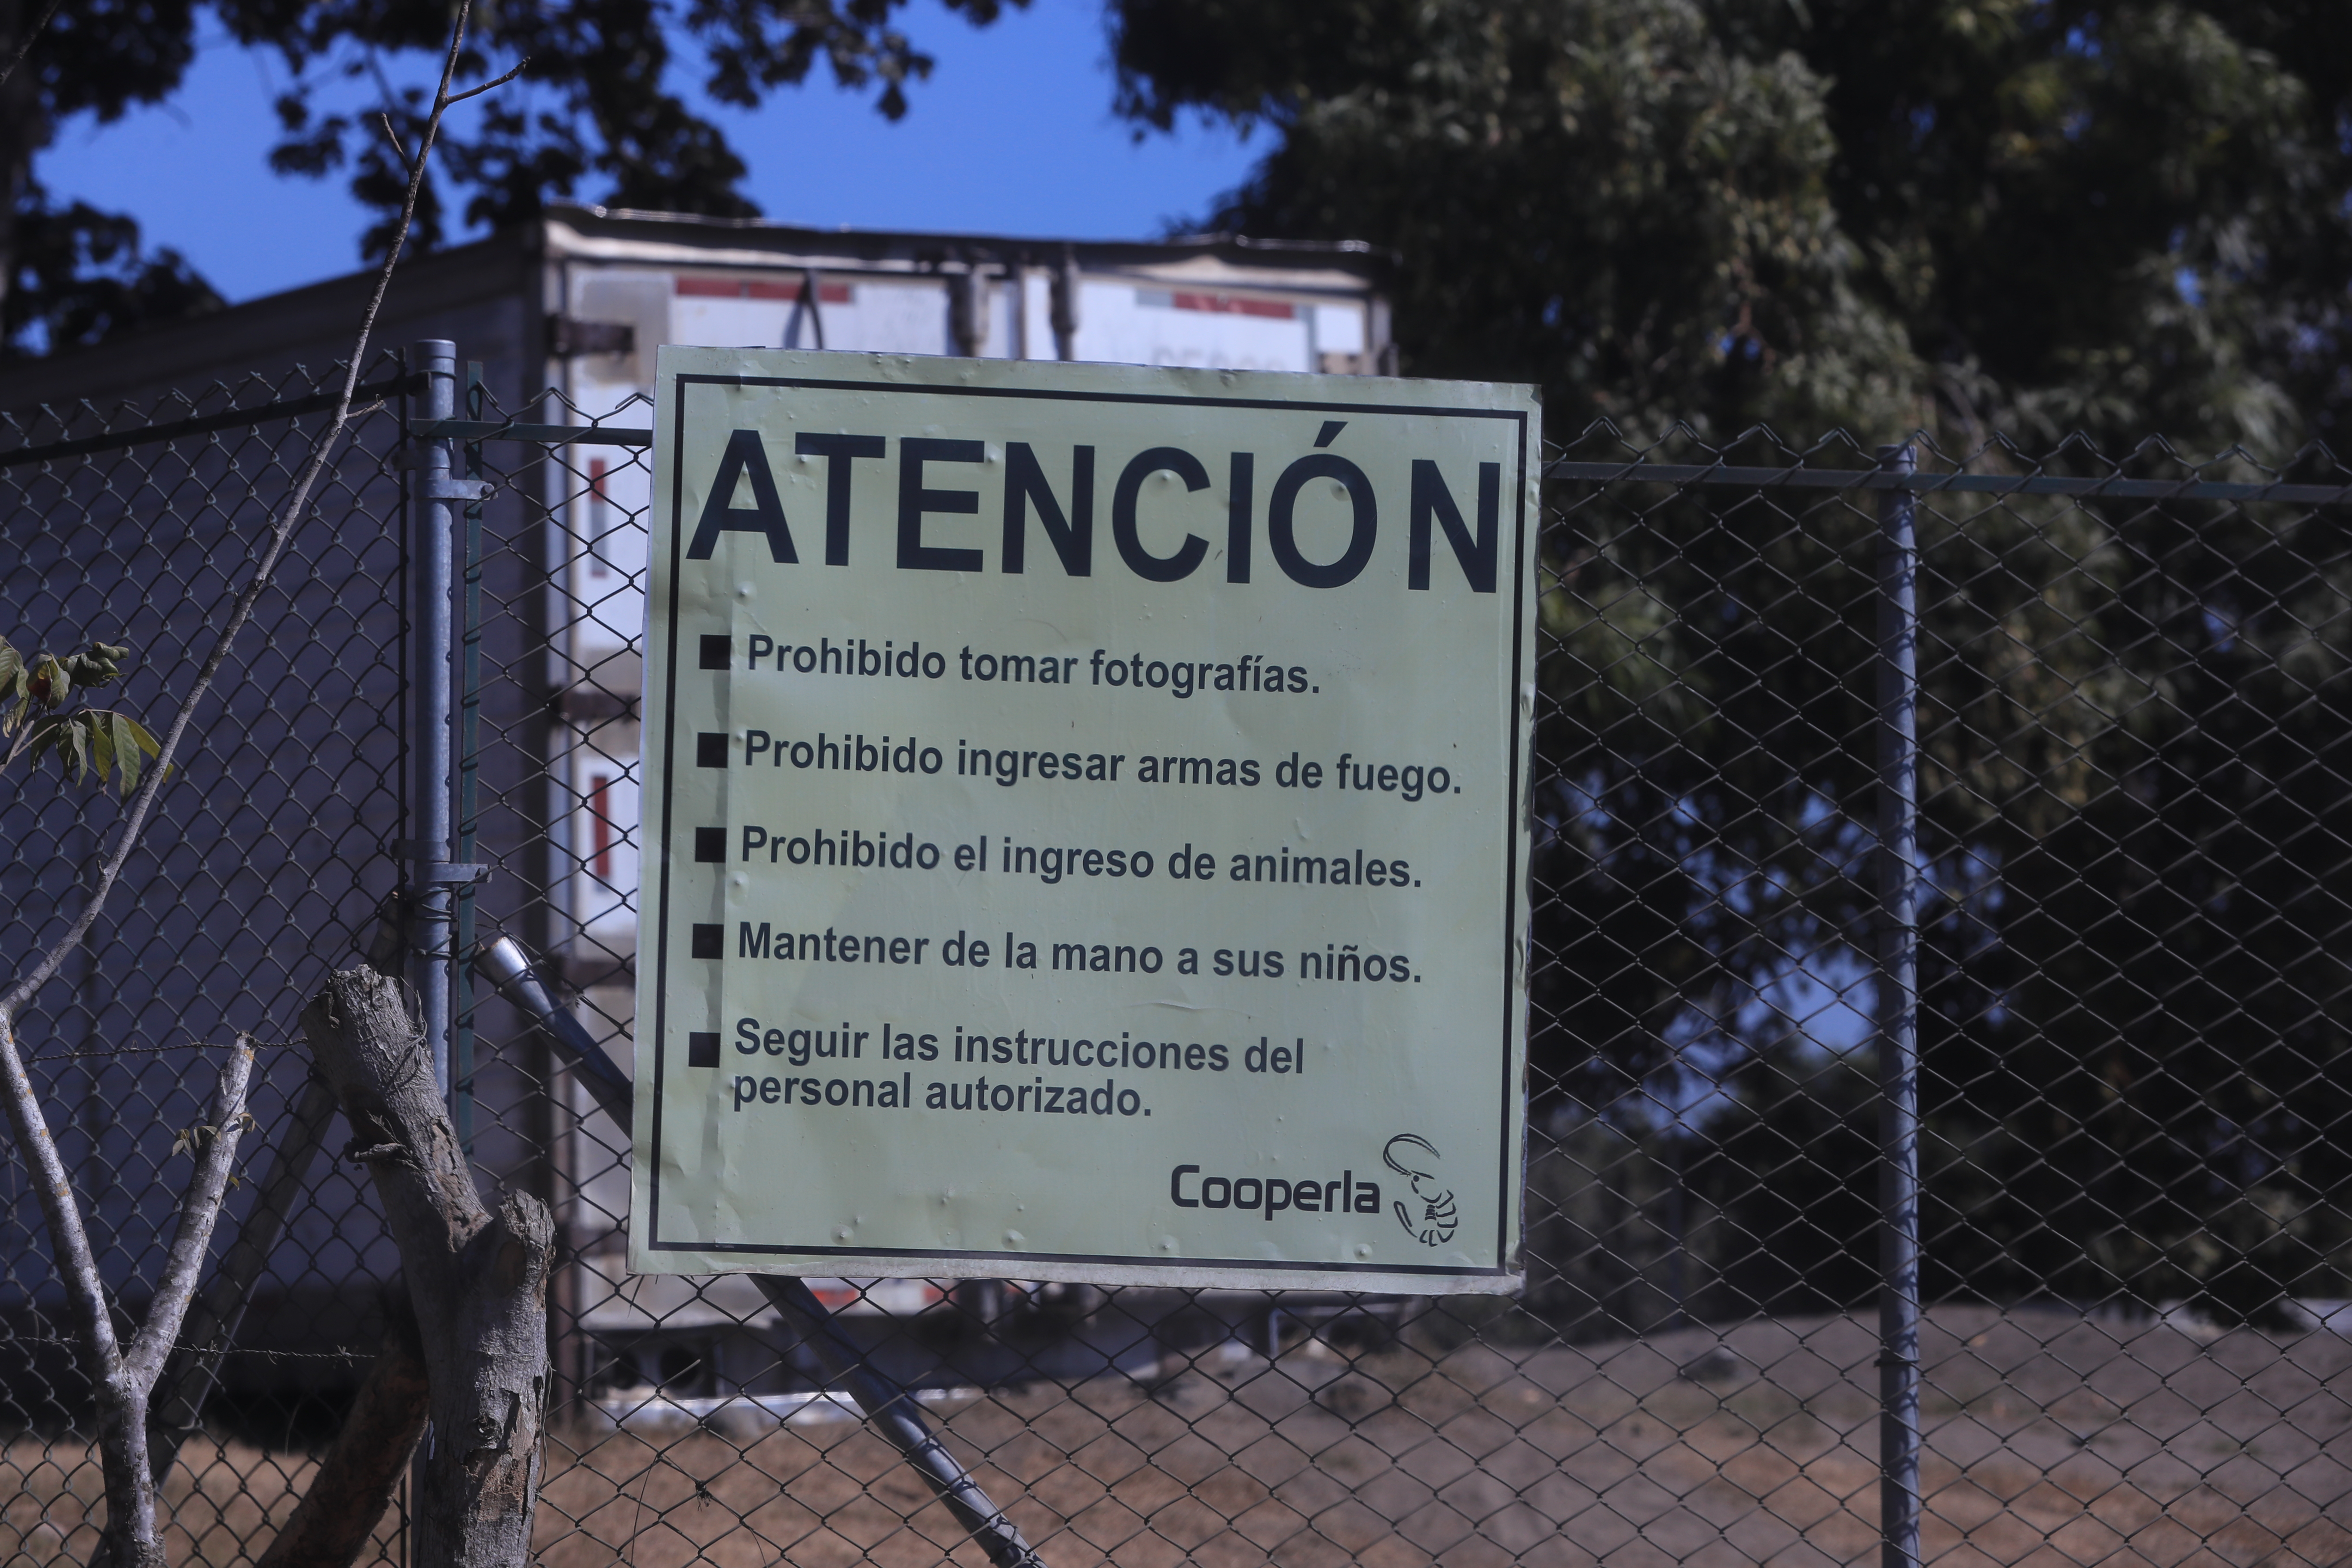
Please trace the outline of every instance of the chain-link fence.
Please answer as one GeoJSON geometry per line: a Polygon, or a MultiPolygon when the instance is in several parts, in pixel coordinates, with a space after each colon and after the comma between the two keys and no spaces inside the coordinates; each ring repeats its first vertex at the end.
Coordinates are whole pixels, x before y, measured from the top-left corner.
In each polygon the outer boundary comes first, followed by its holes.
{"type": "MultiPolygon", "coordinates": [[[[377,902],[399,879],[386,851],[405,816],[400,711],[407,555],[400,522],[403,366],[389,356],[369,369],[349,441],[292,542],[294,569],[280,573],[194,727],[122,885],[86,939],[18,1022],[20,1043],[90,1225],[103,1279],[125,1311],[138,1313],[161,1267],[188,1163],[171,1153],[178,1131],[202,1122],[213,1077],[204,1051],[246,1030],[272,1044],[295,1039],[299,1001],[368,939],[377,902]]],[[[80,404],[17,413],[0,436],[0,587],[7,637],[26,657],[101,639],[131,645],[124,683],[98,698],[161,727],[215,637],[277,508],[312,451],[332,405],[332,379],[299,372],[242,380],[136,405],[80,404]]],[[[273,1253],[268,1287],[245,1314],[230,1384],[207,1405],[222,1443],[199,1440],[170,1483],[175,1553],[221,1563],[258,1552],[300,1485],[299,1443],[333,1429],[332,1400],[354,1383],[379,1335],[378,1284],[397,1268],[362,1171],[321,1163],[273,1253]]],[[[89,1404],[26,1163],[13,1146],[5,1163],[5,1278],[0,1278],[0,1420],[6,1427],[0,1549],[18,1561],[88,1561],[100,1484],[95,1448],[75,1433],[89,1404]]],[[[18,973],[61,933],[122,817],[111,791],[17,762],[0,781],[0,942],[18,973]]],[[[281,1139],[308,1073],[299,1049],[264,1050],[252,1105],[271,1141],[281,1139]]],[[[251,1218],[258,1185],[233,1194],[221,1241],[251,1218]]]]}
{"type": "MultiPolygon", "coordinates": [[[[1051,1568],[1086,1564],[1846,1563],[1873,1555],[1916,1497],[1919,1555],[1938,1563],[2334,1563],[2352,1559],[2352,1051],[2344,1036],[2352,894],[2352,551],[2341,468],[2316,452],[2283,475],[2166,453],[1912,448],[1916,475],[1846,442],[1630,445],[1602,428],[1558,454],[1543,549],[1527,1284],[1507,1301],[910,1280],[814,1281],[843,1335],[900,1384],[1051,1568]]],[[[22,1031],[127,1310],[161,1259],[178,1128],[196,1120],[195,1047],[243,1027],[281,1040],[322,974],[364,948],[409,835],[415,448],[437,435],[492,492],[457,528],[457,861],[490,868],[455,896],[456,949],[511,933],[625,1063],[633,994],[646,405],[497,405],[470,385],[452,423],[419,428],[396,398],[359,420],[125,889],[22,1031]]],[[[982,1552],[750,1280],[625,1275],[626,1142],[529,1017],[463,983],[448,1057],[455,1106],[485,1181],[535,1191],[559,1217],[552,1414],[538,1552],[551,1567],[972,1563],[982,1552]]],[[[318,382],[302,377],[148,408],[47,410],[11,427],[8,636],[131,643],[127,708],[159,713],[180,689],[268,510],[320,428],[318,382]]],[[[373,1348],[391,1249],[336,1128],[300,1180],[167,1492],[176,1561],[257,1558],[290,1510],[373,1348]]],[[[12,1160],[0,1345],[1,1553],[30,1563],[87,1557],[99,1485],[37,1212],[12,1160]]],[[[6,947],[22,956],[60,921],[117,807],[51,772],[5,780],[6,947]]],[[[261,1112],[272,1146],[224,1228],[258,1233],[306,1073],[297,1048],[275,1057],[261,1112]]],[[[386,1557],[405,1553],[397,1510],[377,1537],[386,1557]]]]}

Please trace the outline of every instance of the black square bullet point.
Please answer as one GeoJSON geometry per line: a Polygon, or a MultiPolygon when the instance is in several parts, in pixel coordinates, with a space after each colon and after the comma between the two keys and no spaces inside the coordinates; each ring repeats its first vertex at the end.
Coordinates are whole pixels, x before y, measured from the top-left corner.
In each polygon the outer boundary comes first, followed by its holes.
{"type": "Polygon", "coordinates": [[[729,735],[723,732],[698,732],[696,742],[696,763],[698,767],[710,768],[723,768],[729,764],[729,735]]]}
{"type": "Polygon", "coordinates": [[[698,863],[723,863],[726,858],[726,829],[722,826],[698,826],[695,830],[695,860],[698,863]]]}
{"type": "Polygon", "coordinates": [[[716,923],[694,923],[691,928],[691,957],[700,960],[718,960],[722,957],[723,942],[723,926],[716,923]]]}
{"type": "Polygon", "coordinates": [[[704,670],[724,670],[730,668],[731,662],[731,638],[725,635],[704,634],[699,637],[699,668],[704,670]]]}
{"type": "Polygon", "coordinates": [[[687,1065],[691,1068],[718,1068],[720,1064],[719,1034],[714,1031],[689,1031],[687,1065]]]}

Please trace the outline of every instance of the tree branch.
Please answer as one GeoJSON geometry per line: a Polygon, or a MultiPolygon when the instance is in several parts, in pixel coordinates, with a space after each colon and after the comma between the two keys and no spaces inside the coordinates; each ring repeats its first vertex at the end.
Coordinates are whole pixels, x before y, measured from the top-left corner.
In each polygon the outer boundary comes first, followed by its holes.
{"type": "Polygon", "coordinates": [[[488,92],[515,79],[530,63],[530,57],[526,56],[509,70],[492,80],[447,97],[443,100],[443,108],[453,106],[488,92]]]}
{"type": "Polygon", "coordinates": [[[317,483],[346,429],[369,342],[415,214],[428,153],[436,137],[469,16],[471,0],[462,0],[443,70],[441,94],[424,132],[395,236],[367,301],[330,425],[268,529],[263,557],[200,668],[194,685],[166,731],[153,770],[142,786],[89,898],[67,929],[0,997],[0,1091],[13,1134],[37,1173],[37,1192],[54,1240],[63,1254],[92,1371],[111,1373],[119,1355],[90,1247],[34,1087],[25,1070],[14,1026],[16,1018],[89,932],[141,837],[198,706],[204,701],[272,576],[317,483]]]}
{"type": "Polygon", "coordinates": [[[96,1384],[113,1378],[120,1366],[120,1352],[100,1277],[63,1161],[57,1149],[15,1039],[12,1017],[0,1010],[0,1089],[16,1142],[33,1169],[35,1192],[51,1237],[86,1364],[83,1370],[96,1384]]]}
{"type": "Polygon", "coordinates": [[[314,1074],[306,1085],[241,1226],[201,1294],[193,1301],[182,1328],[183,1345],[154,1386],[150,1402],[150,1468],[159,1485],[198,1421],[256,1285],[300,1194],[337,1108],[331,1090],[314,1074]]]}
{"type": "Polygon", "coordinates": [[[249,1037],[240,1037],[221,1070],[214,1099],[212,1133],[194,1150],[197,1170],[183,1197],[177,1226],[161,1279],[156,1284],[145,1321],[132,1340],[123,1368],[125,1377],[143,1394],[151,1393],[171,1352],[196,1286],[229,1182],[236,1152],[247,1121],[247,1099],[255,1052],[249,1037]]]}
{"type": "Polygon", "coordinates": [[[32,45],[44,30],[61,6],[62,0],[50,0],[41,16],[27,31],[4,69],[0,68],[0,85],[4,85],[26,57],[32,45]]]}
{"type": "Polygon", "coordinates": [[[377,118],[390,144],[405,170],[413,172],[415,167],[399,138],[388,112],[379,111],[377,118]]]}

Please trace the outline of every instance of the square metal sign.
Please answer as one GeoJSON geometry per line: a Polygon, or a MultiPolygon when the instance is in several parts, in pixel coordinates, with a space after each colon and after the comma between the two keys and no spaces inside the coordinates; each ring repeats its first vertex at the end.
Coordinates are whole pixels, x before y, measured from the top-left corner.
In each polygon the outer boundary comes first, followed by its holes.
{"type": "Polygon", "coordinates": [[[1528,811],[1540,422],[1534,390],[1518,385],[666,346],[658,360],[643,741],[645,795],[631,1267],[641,1271],[951,1277],[1435,1292],[1508,1290],[1518,1269],[1526,1039],[1528,811]]]}

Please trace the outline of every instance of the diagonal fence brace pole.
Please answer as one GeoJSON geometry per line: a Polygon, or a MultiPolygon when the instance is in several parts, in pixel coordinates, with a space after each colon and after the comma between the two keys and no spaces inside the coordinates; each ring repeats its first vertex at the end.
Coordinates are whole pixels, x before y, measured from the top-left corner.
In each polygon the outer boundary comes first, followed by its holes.
{"type": "MultiPolygon", "coordinates": [[[[1882,1568],[1919,1568],[1921,1523],[1920,1325],[1920,1160],[1917,952],[1918,938],[1918,552],[1915,492],[1896,488],[1882,495],[1877,546],[1878,625],[1876,752],[1878,773],[1877,896],[1874,917],[1877,949],[1876,1034],[1880,1089],[1880,1413],[1882,1568]]],[[[1881,469],[1906,478],[1916,472],[1916,450],[1908,444],[1879,448],[1881,469]]]]}
{"type": "MultiPolygon", "coordinates": [[[[803,1281],[796,1277],[757,1275],[752,1278],[769,1301],[811,1348],[875,1428],[924,1479],[997,1568],[1042,1568],[1038,1557],[1009,1516],[998,1509],[921,1417],[912,1394],[873,1368],[803,1281]]],[[[561,1053],[582,1076],[602,1109],[627,1136],[633,1132],[634,1084],[538,977],[519,945],[503,935],[477,948],[474,967],[507,1000],[547,1030],[561,1053]]]]}

